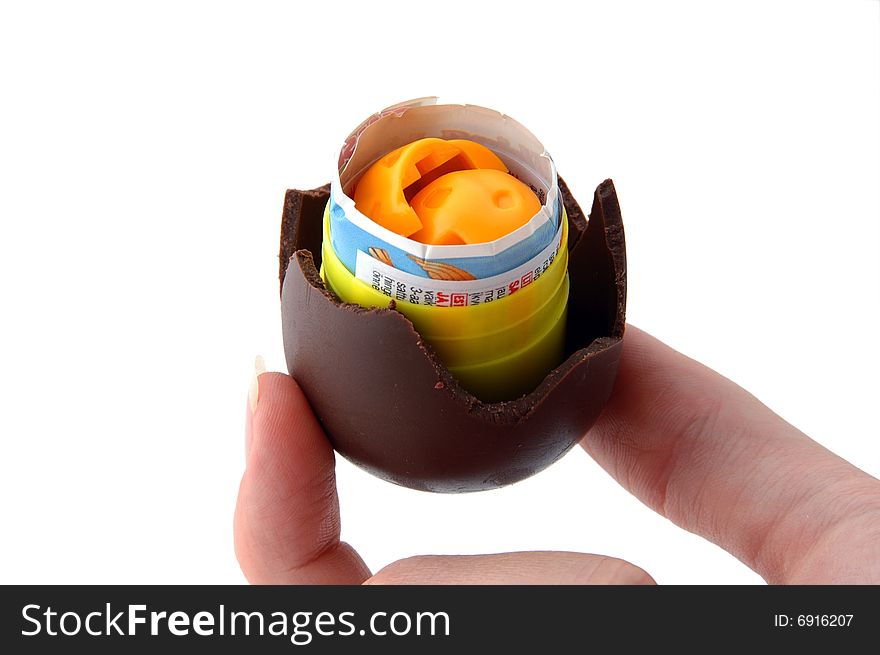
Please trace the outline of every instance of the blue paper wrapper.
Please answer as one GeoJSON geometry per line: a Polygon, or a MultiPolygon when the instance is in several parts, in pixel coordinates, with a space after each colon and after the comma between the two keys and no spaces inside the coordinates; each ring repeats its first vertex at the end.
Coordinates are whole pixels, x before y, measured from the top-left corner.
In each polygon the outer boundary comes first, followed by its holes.
{"type": "MultiPolygon", "coordinates": [[[[402,249],[382,239],[378,234],[378,230],[367,231],[350,221],[331,191],[329,210],[331,244],[338,257],[350,272],[356,273],[358,251],[375,256],[382,250],[382,261],[402,271],[421,277],[429,277],[430,267],[425,265],[426,260],[412,253],[412,249],[402,249]]],[[[462,279],[480,279],[492,277],[516,268],[535,257],[546,248],[556,234],[561,214],[561,202],[558,195],[551,214],[551,220],[542,221],[531,234],[496,252],[472,256],[441,256],[447,254],[437,247],[432,248],[430,262],[437,262],[463,272],[462,279]]],[[[449,251],[486,250],[469,246],[445,246],[449,251]]]]}
{"type": "Polygon", "coordinates": [[[348,137],[340,153],[338,173],[332,181],[329,205],[329,228],[331,244],[338,258],[351,273],[361,277],[358,262],[364,263],[364,255],[417,278],[458,282],[465,291],[478,280],[496,277],[512,271],[544,253],[558,235],[562,213],[562,205],[554,163],[540,142],[527,130],[513,119],[492,110],[471,105],[437,104],[437,98],[427,98],[400,104],[378,112],[365,121],[348,137]],[[372,221],[356,208],[352,199],[353,191],[361,174],[382,156],[400,146],[428,136],[450,139],[471,139],[489,148],[504,161],[512,174],[530,187],[541,202],[541,209],[526,225],[493,242],[467,245],[434,245],[420,243],[394,233],[372,221]]]}

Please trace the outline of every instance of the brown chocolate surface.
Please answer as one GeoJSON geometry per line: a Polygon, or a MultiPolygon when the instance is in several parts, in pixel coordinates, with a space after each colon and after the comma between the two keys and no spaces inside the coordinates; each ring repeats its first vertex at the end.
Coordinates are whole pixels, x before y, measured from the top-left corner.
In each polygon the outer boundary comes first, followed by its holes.
{"type": "Polygon", "coordinates": [[[565,454],[593,424],[611,393],[620,356],[625,316],[626,284],[625,240],[614,184],[608,179],[596,189],[588,221],[561,178],[560,185],[569,219],[569,272],[571,280],[567,326],[566,360],[549,374],[533,392],[515,400],[485,404],[461,387],[403,315],[392,309],[368,309],[342,302],[324,287],[316,267],[320,261],[323,210],[329,194],[327,186],[310,191],[287,190],[284,206],[280,252],[283,337],[288,370],[302,388],[335,449],[351,461],[382,478],[412,488],[443,492],[480,491],[515,482],[538,472],[565,454]]]}

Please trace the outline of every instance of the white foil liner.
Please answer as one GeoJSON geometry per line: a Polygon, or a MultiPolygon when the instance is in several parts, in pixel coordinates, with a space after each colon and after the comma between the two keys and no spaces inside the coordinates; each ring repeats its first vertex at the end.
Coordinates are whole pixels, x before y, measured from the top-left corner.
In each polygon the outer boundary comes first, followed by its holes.
{"type": "MultiPolygon", "coordinates": [[[[493,258],[516,246],[525,249],[530,238],[541,238],[543,242],[532,248],[530,253],[541,252],[555,236],[561,224],[561,207],[555,165],[551,157],[534,135],[512,118],[493,110],[473,105],[451,104],[437,104],[438,98],[423,98],[392,106],[376,113],[358,126],[346,140],[340,152],[338,170],[331,183],[331,204],[336,204],[350,223],[396,249],[422,260],[493,258]],[[493,150],[505,163],[513,175],[531,187],[541,202],[541,209],[526,225],[492,242],[468,245],[439,245],[423,244],[401,236],[379,225],[357,210],[351,196],[355,183],[366,169],[382,156],[399,147],[424,137],[461,138],[473,140],[493,150]]],[[[486,274],[495,275],[504,272],[490,266],[483,267],[486,274]]],[[[350,257],[341,257],[351,269],[350,257]]]]}

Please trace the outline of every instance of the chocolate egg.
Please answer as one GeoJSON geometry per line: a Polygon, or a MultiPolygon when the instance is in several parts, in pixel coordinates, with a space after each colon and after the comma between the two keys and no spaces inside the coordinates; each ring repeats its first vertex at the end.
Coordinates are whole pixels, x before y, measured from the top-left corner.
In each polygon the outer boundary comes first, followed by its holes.
{"type": "Polygon", "coordinates": [[[323,212],[328,199],[329,185],[310,191],[287,190],[282,219],[280,265],[283,338],[288,371],[298,382],[336,451],[354,463],[384,480],[415,489],[438,492],[464,492],[486,490],[519,481],[540,471],[563,456],[594,423],[610,395],[620,359],[625,321],[626,283],[625,240],[619,205],[612,180],[605,180],[596,190],[588,220],[560,177],[559,184],[569,221],[569,273],[571,282],[566,325],[566,359],[530,393],[514,400],[486,404],[462,388],[391,300],[388,309],[369,309],[343,302],[327,290],[319,274],[323,212]]]}

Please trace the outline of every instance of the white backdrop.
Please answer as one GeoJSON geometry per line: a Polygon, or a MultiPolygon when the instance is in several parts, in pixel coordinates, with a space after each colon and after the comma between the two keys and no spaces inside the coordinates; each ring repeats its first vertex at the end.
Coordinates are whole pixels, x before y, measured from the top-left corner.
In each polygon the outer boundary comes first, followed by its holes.
{"type": "MultiPolygon", "coordinates": [[[[737,381],[806,433],[874,475],[880,475],[877,403],[880,393],[880,14],[875,1],[483,3],[445,1],[441,3],[30,2],[0,8],[0,276],[2,280],[0,540],[0,582],[243,582],[232,548],[231,516],[243,463],[245,400],[255,354],[284,371],[277,279],[278,232],[284,189],[314,187],[328,181],[342,138],[369,113],[404,99],[432,94],[491,107],[515,116],[544,142],[583,205],[601,179],[614,178],[624,211],[629,261],[628,320],[737,381]]],[[[374,569],[411,554],[560,549],[611,554],[641,565],[661,583],[754,583],[761,579],[727,553],[650,512],[577,449],[554,467],[525,482],[498,491],[454,497],[413,492],[384,483],[339,460],[343,535],[374,569]]]]}

